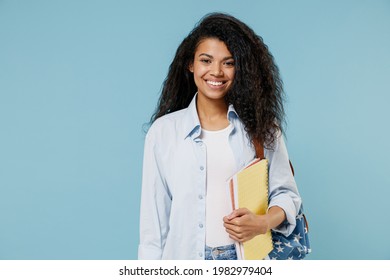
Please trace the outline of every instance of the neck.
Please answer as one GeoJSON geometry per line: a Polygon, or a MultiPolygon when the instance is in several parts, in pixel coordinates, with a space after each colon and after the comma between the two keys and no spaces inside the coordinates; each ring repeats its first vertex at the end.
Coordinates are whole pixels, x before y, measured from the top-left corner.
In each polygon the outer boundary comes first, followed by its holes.
{"type": "Polygon", "coordinates": [[[209,130],[219,130],[224,128],[228,126],[229,122],[227,118],[227,113],[228,107],[224,99],[220,99],[216,100],[208,99],[206,100],[198,95],[197,100],[197,110],[199,118],[202,128],[209,130]]]}

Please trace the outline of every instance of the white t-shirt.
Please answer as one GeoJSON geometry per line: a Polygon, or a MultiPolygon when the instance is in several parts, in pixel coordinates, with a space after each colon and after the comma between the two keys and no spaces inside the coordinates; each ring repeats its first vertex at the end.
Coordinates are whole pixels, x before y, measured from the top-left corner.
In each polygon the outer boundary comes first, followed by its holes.
{"type": "Polygon", "coordinates": [[[234,173],[236,169],[236,164],[232,149],[229,144],[229,135],[233,128],[231,124],[229,126],[221,130],[215,131],[209,131],[202,129],[200,137],[205,145],[206,147],[206,245],[212,247],[234,244],[234,240],[230,238],[223,225],[223,217],[231,213],[231,209],[227,186],[227,181],[234,173]]]}

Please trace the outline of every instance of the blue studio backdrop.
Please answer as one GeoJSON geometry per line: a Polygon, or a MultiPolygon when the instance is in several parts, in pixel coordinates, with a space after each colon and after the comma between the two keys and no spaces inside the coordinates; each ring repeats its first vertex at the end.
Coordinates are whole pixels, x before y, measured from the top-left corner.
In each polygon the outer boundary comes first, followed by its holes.
{"type": "Polygon", "coordinates": [[[155,1],[98,1],[0,0],[0,259],[136,259],[139,239],[139,211],[144,133],[143,125],[148,122],[156,104],[162,84],[177,47],[199,19],[207,13],[218,11],[230,13],[251,26],[264,40],[269,47],[280,69],[287,97],[288,128],[286,132],[288,150],[296,172],[296,178],[309,222],[312,253],[308,259],[390,259],[390,242],[387,237],[390,227],[387,211],[390,197],[389,153],[390,87],[390,0],[360,1],[265,0],[253,1],[185,1],[177,0],[155,1]]]}

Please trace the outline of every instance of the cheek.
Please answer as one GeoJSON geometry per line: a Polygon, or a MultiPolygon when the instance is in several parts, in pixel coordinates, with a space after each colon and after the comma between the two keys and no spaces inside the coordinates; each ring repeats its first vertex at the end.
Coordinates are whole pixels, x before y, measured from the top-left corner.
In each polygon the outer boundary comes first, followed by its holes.
{"type": "Polygon", "coordinates": [[[234,80],[235,76],[235,71],[233,70],[230,72],[229,72],[228,76],[229,74],[229,78],[232,82],[234,80]]]}
{"type": "Polygon", "coordinates": [[[193,75],[195,84],[198,88],[201,84],[202,80],[202,76],[199,72],[195,71],[194,70],[194,75],[193,75]]]}
{"type": "Polygon", "coordinates": [[[202,77],[207,71],[207,69],[206,68],[201,66],[202,65],[197,65],[197,67],[194,67],[194,75],[198,77],[202,77]]]}

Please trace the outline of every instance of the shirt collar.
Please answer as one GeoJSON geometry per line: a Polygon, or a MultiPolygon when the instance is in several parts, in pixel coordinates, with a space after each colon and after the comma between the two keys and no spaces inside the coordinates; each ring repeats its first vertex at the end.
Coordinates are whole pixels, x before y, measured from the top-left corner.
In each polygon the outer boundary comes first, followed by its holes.
{"type": "MultiPolygon", "coordinates": [[[[191,137],[192,139],[198,138],[201,132],[201,127],[198,114],[197,115],[196,101],[197,97],[197,93],[196,93],[193,98],[187,109],[185,114],[183,120],[184,127],[183,132],[184,133],[183,138],[191,137]]],[[[238,119],[238,115],[234,108],[232,104],[230,104],[228,108],[227,117],[230,123],[234,126],[234,122],[233,119],[238,119]]]]}
{"type": "Polygon", "coordinates": [[[201,131],[201,128],[199,118],[197,112],[196,103],[197,93],[196,93],[193,98],[191,102],[187,108],[186,113],[184,116],[183,121],[184,127],[183,131],[184,133],[183,137],[185,138],[190,137],[195,138],[199,136],[201,131]]]}

